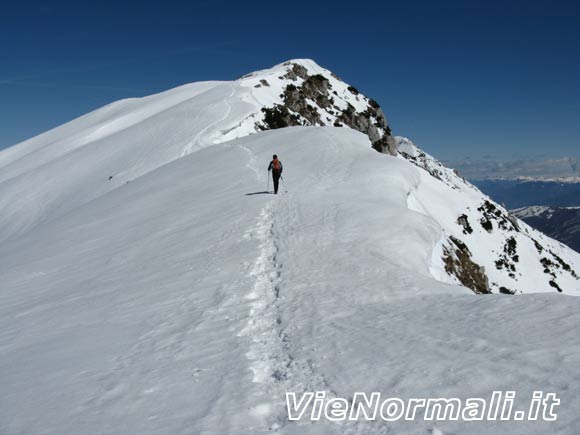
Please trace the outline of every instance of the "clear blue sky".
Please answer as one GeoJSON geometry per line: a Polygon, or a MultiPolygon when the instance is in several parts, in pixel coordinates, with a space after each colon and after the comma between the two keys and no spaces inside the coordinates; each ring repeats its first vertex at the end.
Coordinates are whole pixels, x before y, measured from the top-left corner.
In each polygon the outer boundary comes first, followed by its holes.
{"type": "Polygon", "coordinates": [[[443,159],[468,157],[533,155],[580,156],[580,3],[576,1],[421,1],[373,2],[362,0],[345,3],[333,1],[160,1],[155,3],[123,1],[71,2],[57,1],[29,2],[3,2],[0,11],[0,148],[7,147],[115,100],[158,92],[184,83],[212,79],[230,79],[292,58],[307,57],[330,69],[381,104],[395,134],[406,135],[428,151],[443,159]]]}

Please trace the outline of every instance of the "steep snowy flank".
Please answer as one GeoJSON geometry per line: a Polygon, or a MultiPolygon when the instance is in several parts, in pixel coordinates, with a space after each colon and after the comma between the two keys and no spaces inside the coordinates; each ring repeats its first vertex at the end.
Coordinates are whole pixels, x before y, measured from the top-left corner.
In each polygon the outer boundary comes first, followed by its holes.
{"type": "Polygon", "coordinates": [[[475,187],[431,156],[421,151],[408,138],[396,137],[401,156],[421,169],[421,181],[409,196],[409,207],[435,219],[444,230],[444,237],[433,258],[434,275],[445,281],[448,276],[479,293],[501,292],[511,294],[531,291],[556,291],[580,295],[579,263],[576,254],[565,246],[540,233],[510,214],[507,210],[484,195],[475,187]]]}

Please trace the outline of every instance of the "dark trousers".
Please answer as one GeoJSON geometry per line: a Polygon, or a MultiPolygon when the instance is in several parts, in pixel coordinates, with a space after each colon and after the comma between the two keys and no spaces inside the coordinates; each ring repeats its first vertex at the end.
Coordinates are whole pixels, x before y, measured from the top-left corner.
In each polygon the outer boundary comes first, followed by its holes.
{"type": "Polygon", "coordinates": [[[279,180],[281,176],[281,172],[272,170],[272,174],[274,187],[274,193],[277,194],[279,185],[279,180]]]}

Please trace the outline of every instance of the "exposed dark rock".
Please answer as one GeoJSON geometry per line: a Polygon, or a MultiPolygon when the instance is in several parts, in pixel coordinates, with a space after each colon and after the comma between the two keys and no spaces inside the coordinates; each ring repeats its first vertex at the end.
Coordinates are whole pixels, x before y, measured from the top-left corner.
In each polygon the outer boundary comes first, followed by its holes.
{"type": "Polygon", "coordinates": [[[487,218],[486,217],[482,217],[480,220],[481,226],[489,233],[491,233],[493,229],[493,225],[491,221],[487,218]]]}
{"type": "Polygon", "coordinates": [[[463,233],[466,234],[470,234],[474,231],[473,230],[469,223],[467,215],[463,214],[457,218],[457,223],[463,227],[463,233]]]}
{"type": "Polygon", "coordinates": [[[372,108],[376,110],[380,109],[380,105],[374,100],[373,99],[369,99],[369,103],[372,108]]]}
{"type": "Polygon", "coordinates": [[[444,247],[444,254],[443,258],[446,272],[454,276],[465,286],[471,289],[477,294],[486,294],[491,293],[484,267],[480,266],[471,259],[471,253],[466,245],[460,240],[450,235],[450,240],[453,244],[452,248],[444,247]]]}
{"type": "Polygon", "coordinates": [[[505,258],[499,258],[501,259],[495,261],[496,268],[499,270],[504,269],[508,270],[512,272],[515,272],[515,265],[511,263],[505,258]]]}
{"type": "Polygon", "coordinates": [[[283,94],[284,106],[290,110],[300,115],[308,121],[308,125],[323,125],[319,114],[315,107],[312,106],[307,103],[307,97],[314,101],[320,99],[316,91],[314,91],[309,87],[297,87],[290,83],[286,88],[283,94]]]}
{"type": "Polygon", "coordinates": [[[516,254],[517,243],[514,237],[510,237],[506,242],[505,246],[504,247],[504,252],[508,255],[514,257],[516,254]]]}
{"type": "MultiPolygon", "coordinates": [[[[552,279],[549,284],[560,292],[562,291],[558,285],[555,280],[557,276],[556,272],[560,269],[568,273],[577,280],[579,279],[577,273],[563,260],[556,254],[552,251],[548,249],[548,253],[544,254],[547,256],[540,258],[540,263],[542,264],[544,273],[550,275],[552,279]],[[553,261],[547,257],[548,254],[552,257],[553,261]]],[[[536,248],[540,247],[541,249],[537,249],[540,253],[545,251],[544,247],[543,249],[536,241],[536,248]]]]}
{"type": "Polygon", "coordinates": [[[348,89],[353,95],[358,95],[359,93],[359,92],[356,88],[352,86],[348,86],[347,90],[348,89]]]}
{"type": "Polygon", "coordinates": [[[307,69],[303,66],[299,64],[293,63],[287,63],[283,65],[292,66],[291,70],[288,73],[283,76],[293,81],[295,81],[299,78],[305,79],[308,77],[308,73],[307,69]]]}
{"type": "Polygon", "coordinates": [[[499,292],[503,294],[507,294],[512,295],[516,293],[515,291],[507,288],[503,286],[500,286],[499,288],[499,292]]]}
{"type": "Polygon", "coordinates": [[[517,253],[517,240],[513,237],[509,237],[506,241],[503,248],[503,252],[495,262],[496,267],[498,270],[505,269],[508,271],[508,276],[515,279],[516,265],[519,261],[519,256],[517,253]]]}
{"type": "Polygon", "coordinates": [[[288,108],[282,105],[277,105],[272,108],[262,108],[262,112],[264,113],[264,125],[258,126],[263,130],[283,128],[290,126],[296,126],[301,125],[300,120],[297,116],[289,112],[288,108]]]}
{"type": "Polygon", "coordinates": [[[506,212],[499,208],[489,200],[485,200],[483,204],[478,209],[482,215],[480,222],[482,226],[486,231],[491,232],[493,229],[492,221],[496,223],[498,228],[508,231],[513,231],[520,232],[519,227],[516,220],[506,212]]]}
{"type": "Polygon", "coordinates": [[[578,277],[575,271],[571,269],[570,265],[567,263],[560,257],[552,251],[551,250],[549,251],[552,256],[562,268],[564,270],[570,273],[573,277],[578,278],[578,277]]]}
{"type": "Polygon", "coordinates": [[[543,266],[544,267],[543,272],[550,275],[555,278],[556,276],[554,270],[558,268],[558,265],[553,262],[549,259],[545,257],[540,258],[540,262],[543,266]]]}
{"type": "MultiPolygon", "coordinates": [[[[284,77],[295,82],[299,79],[304,80],[300,85],[288,84],[280,96],[283,100],[283,104],[277,107],[261,109],[266,115],[262,124],[256,125],[260,130],[279,128],[294,125],[326,125],[330,121],[321,119],[321,110],[336,116],[339,120],[331,123],[338,127],[344,125],[366,134],[369,138],[373,148],[382,153],[397,154],[396,144],[382,111],[377,102],[369,98],[367,109],[360,113],[350,104],[343,110],[336,106],[333,94],[338,97],[336,91],[331,91],[332,86],[327,78],[322,74],[310,75],[304,66],[294,63],[284,64],[291,67],[284,77]],[[308,100],[313,101],[317,107],[308,104],[308,100]],[[282,109],[283,105],[287,110],[282,109]]],[[[359,96],[357,89],[351,87],[350,92],[359,96]]]]}
{"type": "Polygon", "coordinates": [[[369,107],[365,112],[356,112],[355,108],[349,103],[347,109],[343,110],[339,118],[344,124],[354,129],[366,133],[371,142],[374,149],[380,152],[395,155],[397,154],[395,139],[391,136],[391,131],[386,122],[383,112],[378,108],[369,107]],[[381,135],[379,128],[383,129],[385,133],[381,135]],[[376,122],[372,123],[372,119],[376,119],[376,122]]]}

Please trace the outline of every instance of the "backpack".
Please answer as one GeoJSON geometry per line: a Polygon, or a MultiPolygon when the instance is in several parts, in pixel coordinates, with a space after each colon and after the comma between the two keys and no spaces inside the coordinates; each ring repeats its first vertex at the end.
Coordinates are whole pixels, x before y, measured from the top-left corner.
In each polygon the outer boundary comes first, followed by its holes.
{"type": "Polygon", "coordinates": [[[272,159],[272,169],[275,171],[280,171],[281,167],[281,164],[279,160],[278,159],[274,159],[273,161],[272,159]]]}

